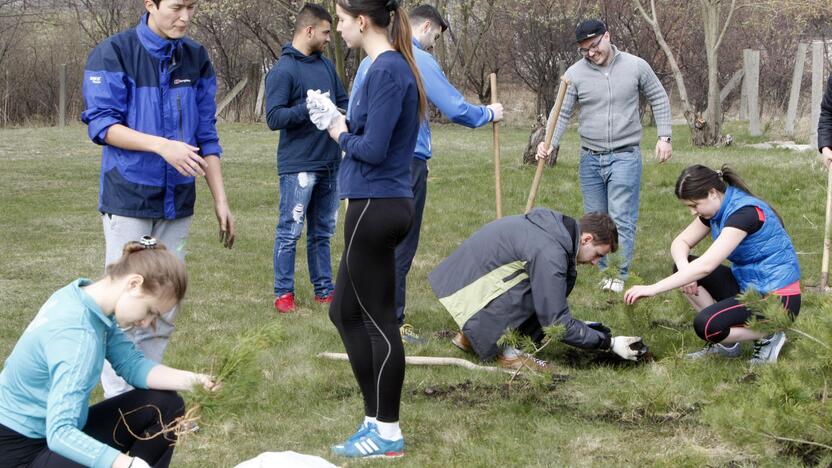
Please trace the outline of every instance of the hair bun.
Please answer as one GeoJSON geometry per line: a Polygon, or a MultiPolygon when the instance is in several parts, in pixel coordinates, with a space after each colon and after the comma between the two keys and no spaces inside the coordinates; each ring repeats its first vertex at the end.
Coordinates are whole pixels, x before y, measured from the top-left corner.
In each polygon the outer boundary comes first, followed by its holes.
{"type": "Polygon", "coordinates": [[[398,0],[388,0],[385,6],[388,11],[392,12],[398,9],[399,8],[399,4],[398,0]]]}

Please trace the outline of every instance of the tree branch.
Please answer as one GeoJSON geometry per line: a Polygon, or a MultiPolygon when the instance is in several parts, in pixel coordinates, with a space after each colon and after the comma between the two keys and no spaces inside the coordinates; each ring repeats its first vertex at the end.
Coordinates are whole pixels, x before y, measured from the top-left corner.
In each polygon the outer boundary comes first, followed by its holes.
{"type": "Polygon", "coordinates": [[[725,34],[727,29],[730,24],[731,20],[733,14],[736,9],[736,0],[732,0],[730,9],[728,13],[728,16],[726,20],[722,30],[715,43],[715,50],[718,50],[720,46],[725,34]]]}

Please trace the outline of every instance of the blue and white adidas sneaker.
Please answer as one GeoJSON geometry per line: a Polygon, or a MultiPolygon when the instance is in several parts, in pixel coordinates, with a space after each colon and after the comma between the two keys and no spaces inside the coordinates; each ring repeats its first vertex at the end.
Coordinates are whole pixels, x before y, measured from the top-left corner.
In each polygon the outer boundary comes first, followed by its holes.
{"type": "Polygon", "coordinates": [[[345,442],[332,446],[331,448],[334,453],[340,454],[340,451],[343,451],[347,445],[351,445],[353,442],[361,437],[368,431],[372,428],[376,428],[376,425],[372,423],[362,422],[359,426],[355,434],[349,437],[345,442]]]}
{"type": "Polygon", "coordinates": [[[400,457],[404,455],[404,438],[395,441],[383,439],[377,432],[377,425],[370,423],[359,428],[358,432],[352,436],[345,442],[332,447],[332,454],[352,458],[368,458],[391,457],[400,457]]]}

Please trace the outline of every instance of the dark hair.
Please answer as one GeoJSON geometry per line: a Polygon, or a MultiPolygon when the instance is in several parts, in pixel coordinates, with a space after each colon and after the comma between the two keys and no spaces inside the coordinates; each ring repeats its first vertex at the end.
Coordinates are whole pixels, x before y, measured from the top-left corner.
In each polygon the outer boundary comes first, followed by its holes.
{"type": "Polygon", "coordinates": [[[309,26],[315,26],[319,23],[324,21],[332,23],[332,16],[325,8],[317,4],[310,3],[306,3],[296,15],[294,34],[296,34],[309,26]]]}
{"type": "Polygon", "coordinates": [[[419,98],[419,120],[426,118],[427,108],[426,96],[420,75],[412,52],[412,33],[407,13],[401,8],[399,0],[337,0],[337,4],[352,17],[363,15],[368,17],[372,23],[382,28],[387,28],[392,24],[390,35],[394,49],[403,55],[413,73],[417,86],[419,98]]]}
{"type": "Polygon", "coordinates": [[[411,23],[416,24],[420,22],[419,20],[423,21],[427,20],[440,27],[442,32],[445,32],[449,26],[438,10],[434,6],[427,4],[421,4],[412,8],[408,13],[410,18],[411,23]]]}
{"type": "Polygon", "coordinates": [[[579,222],[580,229],[582,233],[588,233],[593,235],[593,244],[598,245],[610,245],[610,252],[616,252],[618,249],[618,229],[611,217],[606,213],[594,212],[583,215],[579,222]]]}
{"type": "MultiPolygon", "coordinates": [[[[684,169],[677,180],[675,188],[675,193],[678,199],[692,201],[707,198],[709,190],[714,189],[724,194],[727,190],[727,186],[732,186],[737,188],[750,195],[754,195],[739,175],[732,169],[728,166],[724,165],[717,171],[702,165],[693,165],[684,169]]],[[[782,218],[779,214],[771,205],[766,202],[783,224],[782,218]]]]}
{"type": "Polygon", "coordinates": [[[150,294],[168,294],[179,302],[183,299],[187,288],[188,278],[184,263],[160,242],[154,242],[153,247],[149,247],[139,242],[129,241],[123,248],[123,253],[120,259],[106,267],[106,274],[114,280],[132,274],[137,274],[143,277],[142,289],[150,294]]]}

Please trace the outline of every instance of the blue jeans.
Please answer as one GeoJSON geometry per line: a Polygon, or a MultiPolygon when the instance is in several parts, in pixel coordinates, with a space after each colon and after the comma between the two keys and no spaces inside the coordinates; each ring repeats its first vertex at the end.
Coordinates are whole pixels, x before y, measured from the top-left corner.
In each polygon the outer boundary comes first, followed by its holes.
{"type": "Polygon", "coordinates": [[[332,270],[330,252],[330,240],[335,232],[339,200],[337,194],[337,172],[319,171],[279,175],[280,197],[278,222],[276,228],[274,255],[274,292],[276,297],[294,291],[294,273],[296,245],[300,237],[305,223],[307,224],[307,259],[311,282],[316,296],[325,297],[333,292],[332,270]]]}
{"type": "MultiPolygon", "coordinates": [[[[582,149],[581,153],[579,174],[583,199],[584,213],[597,212],[608,213],[616,224],[619,234],[619,243],[622,260],[619,272],[621,278],[626,280],[633,255],[637,222],[639,211],[640,182],[642,170],[642,162],[640,150],[637,146],[628,151],[598,155],[582,149]]],[[[599,264],[603,270],[607,265],[604,258],[599,264]]]]}
{"type": "Polygon", "coordinates": [[[411,176],[414,212],[411,226],[408,233],[395,250],[396,264],[396,289],[395,302],[397,319],[400,326],[405,322],[406,295],[406,285],[407,277],[413,262],[418,246],[427,192],[427,179],[429,171],[427,161],[414,157],[411,162],[411,176]]]}

